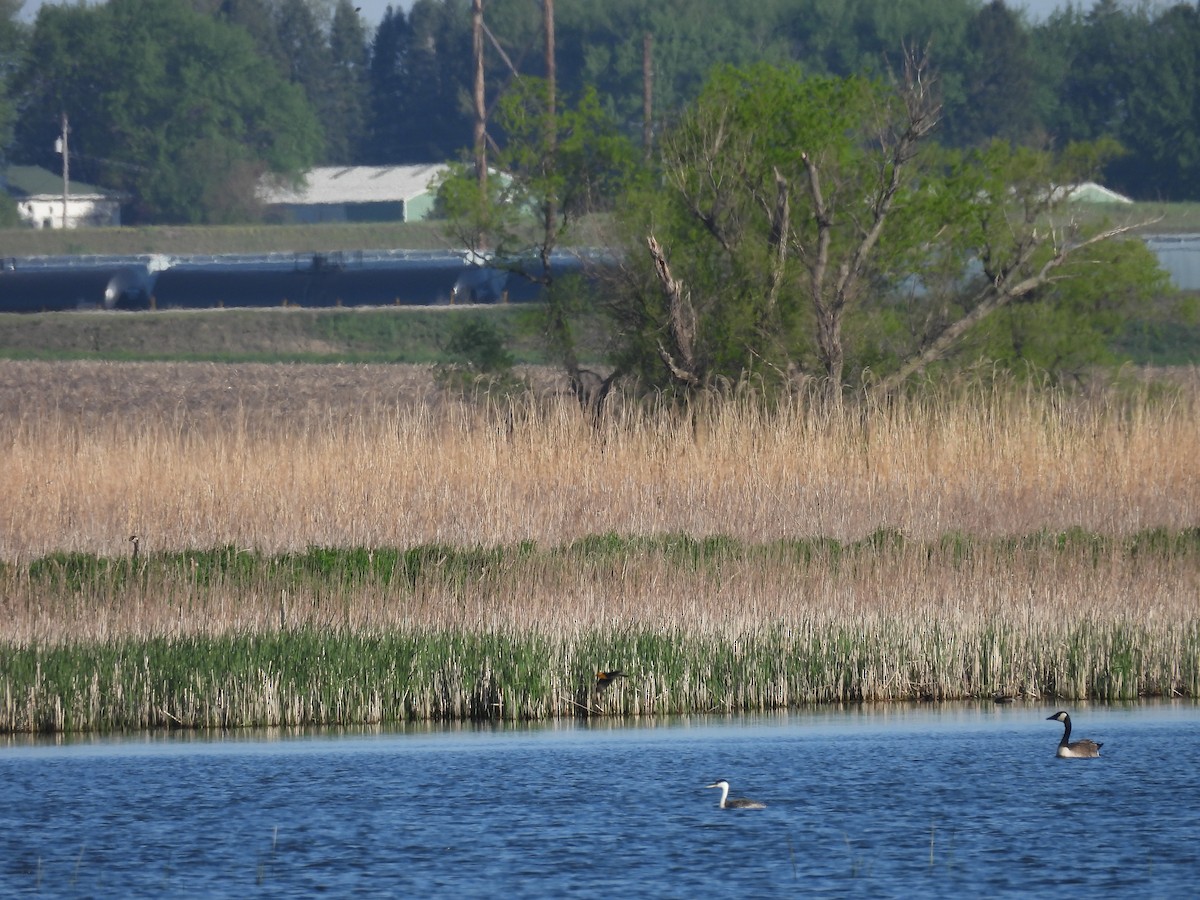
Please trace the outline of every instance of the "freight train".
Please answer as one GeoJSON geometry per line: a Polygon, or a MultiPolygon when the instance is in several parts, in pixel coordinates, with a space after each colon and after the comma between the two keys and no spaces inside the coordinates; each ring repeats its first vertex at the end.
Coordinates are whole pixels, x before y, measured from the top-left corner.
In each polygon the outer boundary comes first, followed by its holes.
{"type": "MultiPolygon", "coordinates": [[[[0,312],[31,312],[77,310],[198,309],[202,308],[299,306],[308,307],[461,304],[538,301],[543,295],[540,280],[521,273],[542,271],[539,264],[506,268],[470,254],[422,252],[337,253],[325,254],[272,254],[259,256],[163,257],[85,257],[7,258],[0,263],[0,312]]],[[[551,266],[554,277],[583,271],[595,254],[563,253],[554,256],[551,266]]]]}

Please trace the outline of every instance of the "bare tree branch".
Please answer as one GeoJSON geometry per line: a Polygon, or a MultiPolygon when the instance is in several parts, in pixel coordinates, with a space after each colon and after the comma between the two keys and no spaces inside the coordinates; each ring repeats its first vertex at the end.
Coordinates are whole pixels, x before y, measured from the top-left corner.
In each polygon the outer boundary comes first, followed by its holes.
{"type": "Polygon", "coordinates": [[[695,343],[697,316],[683,283],[673,278],[669,265],[661,246],[652,234],[647,237],[647,243],[657,276],[668,302],[668,329],[672,343],[679,359],[660,341],[658,345],[660,357],[677,380],[691,387],[699,386],[703,381],[696,370],[695,343]]]}
{"type": "Polygon", "coordinates": [[[702,134],[702,139],[698,142],[699,152],[694,154],[677,154],[676,166],[669,173],[676,189],[684,200],[690,212],[718,242],[726,253],[733,253],[733,242],[723,220],[728,210],[728,194],[731,187],[724,173],[724,167],[731,157],[736,158],[737,154],[730,151],[728,145],[730,134],[727,123],[727,110],[722,110],[713,123],[696,121],[695,126],[702,134]],[[703,176],[703,185],[690,186],[686,174],[689,170],[703,176]]]}
{"type": "MultiPolygon", "coordinates": [[[[842,259],[832,283],[828,282],[831,250],[835,221],[823,190],[823,174],[817,161],[808,153],[802,154],[802,161],[809,177],[809,190],[817,233],[815,251],[808,259],[811,302],[816,317],[818,350],[831,390],[840,390],[845,355],[842,336],[842,323],[848,307],[857,299],[871,257],[879,241],[896,199],[908,176],[908,168],[917,155],[919,145],[927,139],[940,118],[941,104],[935,93],[934,80],[927,75],[928,55],[905,47],[904,84],[898,91],[904,111],[898,125],[888,110],[882,110],[875,137],[883,154],[878,170],[878,182],[873,194],[865,224],[858,223],[859,240],[842,259]]],[[[842,212],[852,221],[858,222],[856,211],[852,207],[842,212]]]]}
{"type": "Polygon", "coordinates": [[[956,343],[972,328],[998,309],[1052,281],[1054,272],[1072,256],[1087,247],[1144,227],[1153,222],[1139,222],[1105,230],[1069,247],[1055,244],[1055,252],[1036,272],[1011,284],[1007,280],[1025,265],[1039,247],[1049,238],[1028,241],[1014,261],[1004,267],[1003,271],[992,277],[977,297],[969,313],[945,326],[935,338],[918,354],[906,362],[896,371],[880,382],[876,392],[889,393],[895,390],[909,378],[921,372],[933,363],[945,358],[956,343]]]}
{"type": "Polygon", "coordinates": [[[770,274],[765,314],[769,317],[774,311],[784,279],[787,265],[790,229],[790,189],[787,181],[776,167],[774,171],[776,191],[776,201],[771,213],[769,244],[772,250],[774,258],[770,274]]]}

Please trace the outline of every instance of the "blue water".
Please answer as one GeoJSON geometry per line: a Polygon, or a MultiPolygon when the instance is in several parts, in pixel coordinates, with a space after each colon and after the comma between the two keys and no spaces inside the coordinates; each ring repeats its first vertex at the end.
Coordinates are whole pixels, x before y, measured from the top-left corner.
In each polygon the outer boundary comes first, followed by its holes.
{"type": "Polygon", "coordinates": [[[15,737],[0,746],[0,895],[88,897],[402,896],[639,897],[793,896],[926,897],[1064,895],[1194,897],[1200,868],[1200,706],[1189,703],[1073,708],[1076,735],[1105,742],[1100,760],[1058,760],[1053,755],[1062,727],[1046,720],[1053,706],[886,706],[759,717],[669,719],[638,723],[605,720],[514,728],[425,728],[365,734],[153,736],[46,743],[15,737]],[[703,786],[724,776],[735,793],[768,802],[764,811],[718,810],[718,793],[703,786]]]}

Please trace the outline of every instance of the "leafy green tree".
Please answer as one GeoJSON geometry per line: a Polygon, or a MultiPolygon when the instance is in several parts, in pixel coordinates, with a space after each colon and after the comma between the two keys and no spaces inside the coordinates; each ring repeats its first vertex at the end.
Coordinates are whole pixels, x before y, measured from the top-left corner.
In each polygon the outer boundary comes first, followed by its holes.
{"type": "Polygon", "coordinates": [[[937,110],[914,71],[911,92],[903,97],[880,83],[861,78],[806,77],[795,67],[758,66],[746,71],[724,68],[715,75],[702,97],[663,144],[666,191],[651,195],[649,207],[631,201],[649,251],[630,247],[629,258],[642,261],[655,278],[646,278],[632,300],[642,322],[632,330],[643,337],[627,364],[652,383],[668,380],[691,390],[719,379],[738,380],[752,371],[773,379],[797,368],[821,374],[840,391],[845,363],[844,324],[874,280],[905,267],[912,252],[901,236],[918,230],[926,212],[915,191],[915,155],[935,123],[937,110]]]}
{"type": "Polygon", "coordinates": [[[283,80],[270,62],[262,59],[245,31],[194,11],[180,0],[114,0],[97,7],[44,6],[38,13],[29,60],[16,80],[27,102],[14,153],[27,162],[58,167],[52,149],[63,111],[70,116],[72,173],[83,179],[124,191],[130,196],[129,217],[134,221],[219,222],[255,216],[254,185],[268,171],[286,179],[300,176],[316,157],[321,141],[320,128],[301,91],[283,80]]]}
{"type": "Polygon", "coordinates": [[[1148,311],[1159,300],[1172,294],[1168,275],[1160,268],[1154,255],[1140,239],[1113,240],[1096,246],[1092,252],[1065,263],[1056,279],[1002,307],[970,332],[948,360],[961,366],[983,359],[1020,374],[1027,369],[1058,379],[1081,380],[1092,368],[1123,362],[1115,350],[1131,321],[1145,320],[1148,311]]]}
{"type": "Polygon", "coordinates": [[[206,0],[193,0],[193,5],[196,10],[243,29],[249,34],[261,54],[275,63],[281,72],[287,73],[287,57],[279,38],[275,9],[275,0],[221,0],[214,10],[208,10],[206,0]]]}
{"type": "Polygon", "coordinates": [[[770,381],[820,378],[833,402],[841,396],[849,373],[862,378],[868,363],[886,366],[875,374],[880,390],[892,391],[908,378],[951,357],[971,332],[1007,305],[1031,296],[1070,272],[1069,265],[1127,227],[1088,230],[1054,214],[1069,198],[1062,188],[1102,165],[1111,146],[1075,146],[1058,156],[997,142],[969,152],[936,152],[930,138],[938,113],[935,88],[923,59],[910,53],[902,79],[891,84],[859,78],[805,77],[797,68],[722,69],[664,145],[664,190],[630,197],[630,288],[620,298],[620,312],[629,337],[622,364],[652,385],[692,390],[751,376],[770,381]],[[897,295],[903,297],[891,358],[871,357],[863,341],[897,295]],[[966,281],[973,266],[982,277],[966,281]],[[909,286],[919,272],[920,290],[909,286]]]}
{"type": "Polygon", "coordinates": [[[22,0],[0,0],[0,148],[6,148],[11,140],[12,130],[16,117],[16,109],[9,92],[9,84],[13,75],[21,66],[28,37],[26,27],[17,19],[22,6],[22,0]]]}

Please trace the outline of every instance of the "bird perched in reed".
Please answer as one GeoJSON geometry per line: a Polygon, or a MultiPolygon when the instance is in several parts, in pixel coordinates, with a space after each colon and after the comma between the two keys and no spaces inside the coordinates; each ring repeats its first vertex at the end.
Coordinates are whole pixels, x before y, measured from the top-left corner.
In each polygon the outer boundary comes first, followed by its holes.
{"type": "Polygon", "coordinates": [[[1055,756],[1062,758],[1099,758],[1102,744],[1088,739],[1082,739],[1075,741],[1070,741],[1072,726],[1070,717],[1066,711],[1059,711],[1046,719],[1061,722],[1064,726],[1064,731],[1055,756]]]}
{"type": "Polygon", "coordinates": [[[614,682],[618,678],[623,678],[627,677],[622,671],[616,670],[609,671],[597,670],[595,678],[595,686],[597,693],[602,692],[614,682]]]}

